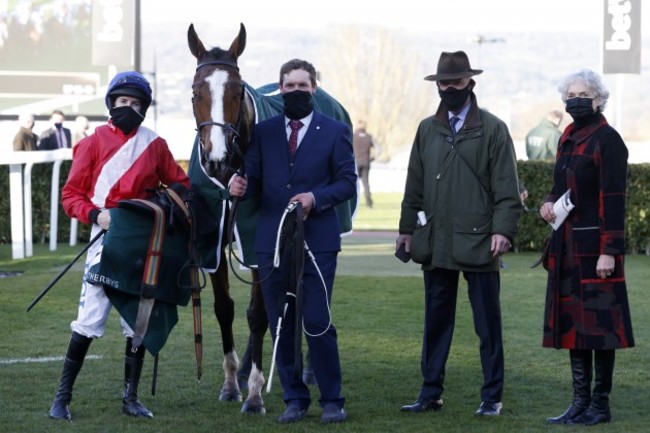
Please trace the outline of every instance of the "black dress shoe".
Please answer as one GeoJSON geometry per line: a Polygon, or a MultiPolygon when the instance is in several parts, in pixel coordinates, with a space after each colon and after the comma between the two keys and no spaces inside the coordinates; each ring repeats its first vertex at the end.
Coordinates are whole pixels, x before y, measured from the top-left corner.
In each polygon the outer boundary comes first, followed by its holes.
{"type": "Polygon", "coordinates": [[[283,414],[276,420],[280,423],[285,424],[292,423],[300,421],[305,418],[306,414],[306,410],[300,408],[300,405],[294,404],[288,405],[283,414]]]}
{"type": "Polygon", "coordinates": [[[323,408],[323,413],[321,419],[322,423],[326,424],[333,423],[339,423],[345,421],[347,418],[347,413],[344,408],[342,408],[335,404],[326,404],[323,408]]]}
{"type": "Polygon", "coordinates": [[[474,415],[481,416],[499,416],[502,409],[502,403],[500,402],[493,403],[487,402],[482,402],[476,411],[474,415]]]}
{"type": "Polygon", "coordinates": [[[400,410],[403,412],[407,412],[418,413],[428,411],[434,411],[442,409],[443,405],[443,399],[418,399],[414,404],[402,406],[400,410]]]}

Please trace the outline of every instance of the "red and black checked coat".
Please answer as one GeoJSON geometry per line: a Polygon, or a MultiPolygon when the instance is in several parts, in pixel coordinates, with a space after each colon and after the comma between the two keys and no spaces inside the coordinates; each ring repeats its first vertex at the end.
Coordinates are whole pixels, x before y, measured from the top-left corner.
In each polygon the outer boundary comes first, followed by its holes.
{"type": "Polygon", "coordinates": [[[554,186],[545,201],[555,202],[569,187],[575,207],[564,223],[553,233],[550,253],[543,340],[543,347],[578,349],[614,349],[632,347],[634,343],[624,270],[624,225],[628,151],[621,137],[607,122],[603,114],[595,113],[588,124],[579,128],[571,123],[565,130],[560,140],[554,172],[554,186]],[[597,260],[601,254],[614,255],[615,269],[611,277],[602,280],[596,273],[597,260]]]}

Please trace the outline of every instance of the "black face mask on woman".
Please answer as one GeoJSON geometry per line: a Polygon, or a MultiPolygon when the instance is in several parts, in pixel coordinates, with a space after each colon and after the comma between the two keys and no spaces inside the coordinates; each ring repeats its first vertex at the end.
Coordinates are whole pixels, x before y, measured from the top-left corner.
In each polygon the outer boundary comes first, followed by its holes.
{"type": "Polygon", "coordinates": [[[591,116],[594,112],[593,105],[593,99],[580,97],[574,97],[576,98],[567,99],[566,104],[565,111],[570,114],[575,121],[579,121],[586,118],[591,116]]]}
{"type": "Polygon", "coordinates": [[[313,109],[313,101],[311,92],[298,90],[282,94],[284,102],[284,113],[289,119],[298,120],[303,118],[310,114],[313,109]]]}
{"type": "Polygon", "coordinates": [[[113,125],[120,129],[126,135],[133,131],[135,129],[140,126],[144,119],[144,116],[134,109],[129,106],[122,106],[120,107],[114,107],[109,111],[113,125]]]}
{"type": "Polygon", "coordinates": [[[465,88],[461,89],[456,89],[452,87],[448,88],[444,91],[438,88],[438,92],[441,99],[446,108],[450,111],[456,111],[463,107],[471,91],[469,83],[465,88]]]}

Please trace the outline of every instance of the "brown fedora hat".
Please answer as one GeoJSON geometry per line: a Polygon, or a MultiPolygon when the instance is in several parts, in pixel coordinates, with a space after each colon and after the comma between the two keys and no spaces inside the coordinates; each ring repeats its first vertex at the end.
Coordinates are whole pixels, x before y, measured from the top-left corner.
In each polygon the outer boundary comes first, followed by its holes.
{"type": "Polygon", "coordinates": [[[463,51],[451,52],[442,52],[440,56],[436,74],[427,76],[423,79],[430,81],[447,80],[451,80],[463,78],[481,74],[484,70],[471,69],[467,54],[463,51]]]}

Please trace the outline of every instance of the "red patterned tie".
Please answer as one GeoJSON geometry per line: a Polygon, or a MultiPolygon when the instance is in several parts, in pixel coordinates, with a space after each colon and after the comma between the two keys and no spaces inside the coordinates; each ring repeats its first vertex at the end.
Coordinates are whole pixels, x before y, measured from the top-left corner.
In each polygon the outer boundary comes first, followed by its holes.
{"type": "Polygon", "coordinates": [[[298,140],[298,134],[299,130],[304,124],[299,120],[290,120],[289,125],[291,129],[289,140],[289,150],[292,157],[295,153],[297,148],[298,140]]]}

